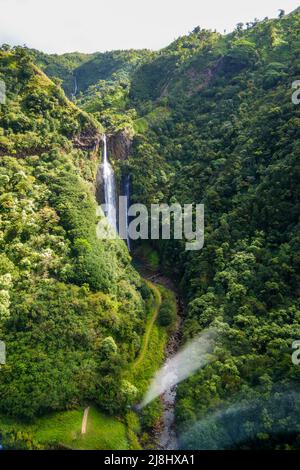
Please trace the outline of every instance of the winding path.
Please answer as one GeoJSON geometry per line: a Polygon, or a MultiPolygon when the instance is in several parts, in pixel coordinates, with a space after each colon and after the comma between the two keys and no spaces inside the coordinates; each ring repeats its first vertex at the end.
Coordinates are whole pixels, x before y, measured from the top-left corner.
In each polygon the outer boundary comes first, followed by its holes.
{"type": "MultiPolygon", "coordinates": [[[[175,421],[175,407],[177,386],[171,389],[166,391],[161,398],[164,410],[161,417],[160,426],[158,426],[155,436],[158,449],[165,450],[178,450],[178,442],[175,421]]],[[[154,292],[153,311],[151,317],[147,324],[143,340],[141,352],[134,365],[140,364],[146,353],[151,332],[159,311],[162,300],[160,291],[155,283],[158,283],[176,294],[176,289],[172,281],[159,272],[150,269],[144,264],[144,268],[139,270],[148,286],[154,292]]],[[[183,305],[178,296],[176,296],[177,308],[177,320],[175,329],[169,338],[165,353],[165,361],[167,361],[175,355],[178,350],[181,339],[181,318],[180,313],[182,313],[183,305]]]]}
{"type": "Polygon", "coordinates": [[[160,291],[153,283],[145,279],[144,279],[149,288],[153,291],[154,297],[153,303],[151,309],[151,313],[148,320],[143,338],[143,342],[139,356],[137,358],[133,364],[134,368],[138,367],[141,362],[143,361],[148,348],[149,341],[152,329],[156,320],[157,319],[162,300],[160,291]]]}

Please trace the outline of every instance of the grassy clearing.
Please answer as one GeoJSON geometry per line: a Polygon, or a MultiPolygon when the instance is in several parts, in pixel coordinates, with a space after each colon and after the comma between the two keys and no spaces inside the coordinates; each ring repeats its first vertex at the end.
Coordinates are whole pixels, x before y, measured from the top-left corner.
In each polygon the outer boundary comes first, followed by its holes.
{"type": "Polygon", "coordinates": [[[126,433],[126,428],[124,424],[116,418],[107,416],[102,413],[95,407],[90,407],[86,434],[81,435],[81,427],[84,409],[54,413],[50,415],[42,417],[31,424],[26,424],[14,421],[4,417],[0,417],[0,434],[14,433],[19,434],[20,440],[24,439],[24,435],[32,437],[35,442],[39,444],[44,448],[51,447],[63,447],[81,450],[125,450],[129,448],[126,433]]]}
{"type": "Polygon", "coordinates": [[[91,407],[89,413],[86,434],[78,436],[73,442],[72,447],[76,449],[97,450],[127,450],[129,447],[126,435],[126,428],[124,424],[116,418],[107,416],[99,412],[95,407],[91,407]]]}

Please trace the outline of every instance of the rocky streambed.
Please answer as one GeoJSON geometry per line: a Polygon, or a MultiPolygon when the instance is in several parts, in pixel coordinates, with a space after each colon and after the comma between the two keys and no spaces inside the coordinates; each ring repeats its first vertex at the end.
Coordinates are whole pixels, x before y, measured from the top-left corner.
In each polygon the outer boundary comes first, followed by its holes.
{"type": "MultiPolygon", "coordinates": [[[[174,386],[166,391],[162,396],[161,399],[163,406],[163,414],[156,433],[156,440],[159,449],[166,450],[174,450],[178,449],[178,444],[175,419],[175,412],[176,400],[177,386],[174,386]]],[[[167,367],[169,361],[177,354],[181,340],[181,328],[182,320],[180,316],[178,316],[175,330],[168,340],[166,351],[166,360],[165,367],[167,367]]]]}

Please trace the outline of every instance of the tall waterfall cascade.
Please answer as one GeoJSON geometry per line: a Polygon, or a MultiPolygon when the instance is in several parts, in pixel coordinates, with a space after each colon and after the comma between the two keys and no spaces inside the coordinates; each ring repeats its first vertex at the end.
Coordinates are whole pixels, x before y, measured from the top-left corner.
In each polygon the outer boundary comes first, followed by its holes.
{"type": "Polygon", "coordinates": [[[117,233],[116,212],[117,207],[116,204],[116,192],[115,177],[113,169],[108,159],[107,148],[107,139],[104,134],[103,141],[103,160],[102,169],[103,173],[104,195],[104,200],[106,207],[105,214],[110,225],[117,233]]]}
{"type": "Polygon", "coordinates": [[[115,233],[119,233],[120,237],[126,241],[129,252],[131,248],[129,233],[129,219],[128,214],[130,202],[130,174],[122,177],[121,191],[126,198],[126,204],[124,200],[119,204],[117,204],[117,191],[114,171],[109,161],[107,141],[107,138],[104,134],[103,139],[103,160],[100,166],[99,165],[97,180],[101,182],[102,191],[100,196],[98,192],[98,202],[103,201],[105,205],[104,213],[110,227],[115,233]],[[119,213],[116,212],[118,208],[119,213]]]}
{"type": "Polygon", "coordinates": [[[73,90],[72,97],[75,98],[77,94],[78,90],[77,81],[76,75],[74,73],[73,75],[74,88],[73,90]]]}
{"type": "Polygon", "coordinates": [[[128,174],[125,178],[124,191],[125,195],[127,198],[127,203],[125,209],[126,230],[126,239],[128,250],[131,251],[131,246],[129,234],[129,218],[128,214],[130,203],[130,177],[128,174]]]}

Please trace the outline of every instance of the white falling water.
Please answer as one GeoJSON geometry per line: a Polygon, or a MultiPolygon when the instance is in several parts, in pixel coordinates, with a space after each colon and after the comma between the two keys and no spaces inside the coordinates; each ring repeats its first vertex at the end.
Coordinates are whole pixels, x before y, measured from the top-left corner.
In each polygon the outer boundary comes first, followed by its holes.
{"type": "Polygon", "coordinates": [[[73,94],[72,92],[72,97],[75,98],[77,94],[78,91],[77,80],[75,73],[73,76],[74,85],[73,94]]]}
{"type": "Polygon", "coordinates": [[[102,167],[103,173],[104,195],[106,208],[105,209],[105,214],[110,225],[116,233],[117,232],[116,215],[116,196],[115,177],[113,169],[108,160],[107,147],[107,140],[104,134],[103,141],[103,165],[102,167]]]}
{"type": "Polygon", "coordinates": [[[127,198],[127,202],[125,206],[125,210],[126,230],[126,240],[128,249],[130,252],[131,248],[129,233],[129,222],[128,213],[130,202],[130,177],[131,176],[127,175],[125,181],[124,190],[125,188],[125,195],[127,198]]]}

